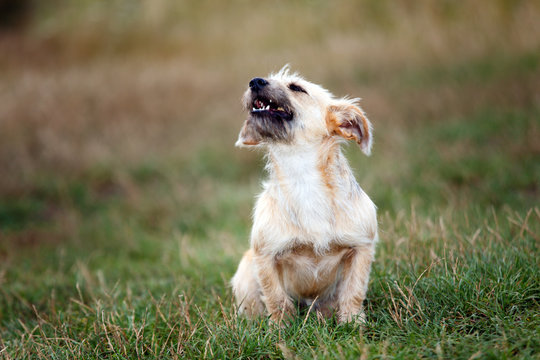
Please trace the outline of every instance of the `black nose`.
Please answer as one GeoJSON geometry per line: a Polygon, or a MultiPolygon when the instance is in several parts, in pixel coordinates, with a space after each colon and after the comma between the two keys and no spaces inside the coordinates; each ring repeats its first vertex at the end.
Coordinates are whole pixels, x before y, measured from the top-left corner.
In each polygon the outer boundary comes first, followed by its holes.
{"type": "Polygon", "coordinates": [[[268,85],[268,81],[262,78],[253,78],[249,83],[249,87],[253,90],[260,90],[267,85],[268,85]]]}

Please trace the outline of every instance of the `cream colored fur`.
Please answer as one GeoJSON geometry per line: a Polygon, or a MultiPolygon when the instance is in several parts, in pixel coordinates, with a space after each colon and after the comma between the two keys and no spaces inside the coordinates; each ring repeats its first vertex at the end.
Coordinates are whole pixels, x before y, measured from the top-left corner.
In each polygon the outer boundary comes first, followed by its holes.
{"type": "MultiPolygon", "coordinates": [[[[340,147],[340,143],[347,139],[355,140],[366,154],[370,153],[372,141],[371,125],[355,99],[336,99],[325,89],[309,82],[285,69],[266,78],[265,95],[285,94],[295,117],[287,125],[289,130],[287,140],[279,141],[253,134],[251,126],[257,118],[252,111],[240,134],[237,145],[263,148],[266,152],[268,177],[255,205],[250,249],[245,254],[231,282],[239,312],[250,316],[269,315],[273,322],[294,314],[299,303],[308,306],[326,316],[336,313],[341,322],[363,319],[362,303],[365,298],[377,235],[376,207],[364,191],[360,188],[340,147]],[[306,92],[290,91],[290,84],[301,87],[306,92]]],[[[244,97],[245,110],[250,111],[255,97],[253,89],[248,89],[244,97]]]]}

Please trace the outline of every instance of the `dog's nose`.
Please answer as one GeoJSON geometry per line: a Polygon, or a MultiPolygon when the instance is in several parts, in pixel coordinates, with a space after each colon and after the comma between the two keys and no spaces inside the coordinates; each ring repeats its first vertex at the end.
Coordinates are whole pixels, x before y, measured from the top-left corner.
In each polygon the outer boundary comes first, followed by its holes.
{"type": "Polygon", "coordinates": [[[268,81],[262,78],[253,78],[249,83],[249,87],[253,90],[260,90],[267,85],[268,85],[268,81]]]}

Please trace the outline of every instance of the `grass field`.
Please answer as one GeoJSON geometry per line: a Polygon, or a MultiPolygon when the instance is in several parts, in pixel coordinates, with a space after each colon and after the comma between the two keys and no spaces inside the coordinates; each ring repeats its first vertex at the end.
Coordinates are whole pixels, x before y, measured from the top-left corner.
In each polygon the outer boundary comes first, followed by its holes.
{"type": "Polygon", "coordinates": [[[418,2],[364,1],[212,2],[55,0],[34,3],[24,28],[0,31],[0,324],[0,359],[262,358],[415,359],[539,359],[540,353],[540,6],[536,1],[418,2]],[[359,96],[376,132],[373,155],[367,159],[353,144],[345,150],[359,182],[379,208],[380,238],[366,302],[367,323],[364,328],[303,316],[283,330],[269,327],[265,318],[253,322],[236,316],[228,283],[248,242],[251,208],[264,176],[262,154],[232,147],[244,118],[239,99],[250,78],[279,69],[285,63],[338,95],[359,96]]]}

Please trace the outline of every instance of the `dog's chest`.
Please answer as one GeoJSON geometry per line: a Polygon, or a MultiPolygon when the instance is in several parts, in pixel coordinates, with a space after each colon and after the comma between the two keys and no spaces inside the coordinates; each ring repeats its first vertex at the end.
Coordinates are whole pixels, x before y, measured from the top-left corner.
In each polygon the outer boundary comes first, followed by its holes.
{"type": "Polygon", "coordinates": [[[331,198],[324,188],[322,181],[315,174],[311,174],[309,168],[300,176],[286,179],[275,185],[272,185],[267,188],[267,194],[275,200],[276,204],[276,209],[281,219],[281,223],[285,225],[289,228],[294,229],[303,235],[299,237],[311,237],[315,238],[324,237],[332,232],[335,224],[336,216],[333,205],[335,200],[331,198]]]}
{"type": "Polygon", "coordinates": [[[325,183],[321,175],[321,170],[310,161],[303,161],[293,158],[293,160],[280,164],[280,168],[276,171],[277,175],[268,185],[266,190],[276,201],[280,212],[284,215],[284,221],[290,222],[292,226],[302,230],[306,233],[319,234],[323,234],[327,232],[335,225],[336,217],[335,207],[338,195],[336,191],[330,192],[325,183]]]}
{"type": "Polygon", "coordinates": [[[342,269],[348,264],[354,251],[354,248],[334,246],[321,254],[316,252],[312,246],[300,245],[285,251],[276,257],[276,266],[282,285],[289,295],[299,300],[304,299],[312,300],[318,298],[321,300],[332,295],[338,283],[342,269]]]}
{"type": "Polygon", "coordinates": [[[352,246],[362,242],[372,242],[376,233],[376,221],[374,205],[357,184],[344,157],[338,152],[334,154],[332,164],[325,167],[319,152],[312,150],[302,152],[270,153],[268,167],[269,177],[255,207],[252,234],[252,245],[275,255],[292,244],[309,244],[319,251],[327,250],[333,243],[352,246]]]}

